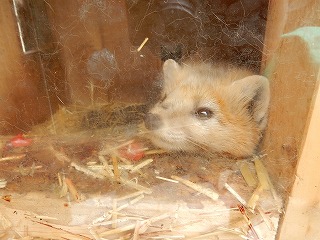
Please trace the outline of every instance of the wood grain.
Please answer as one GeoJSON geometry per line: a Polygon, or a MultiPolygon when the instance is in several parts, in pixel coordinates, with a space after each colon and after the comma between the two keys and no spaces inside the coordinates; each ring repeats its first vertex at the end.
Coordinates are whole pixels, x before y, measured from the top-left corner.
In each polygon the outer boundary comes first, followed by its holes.
{"type": "Polygon", "coordinates": [[[297,160],[301,151],[301,146],[304,132],[306,125],[317,78],[318,68],[318,64],[314,62],[310,55],[307,43],[303,41],[300,37],[295,37],[283,38],[282,35],[292,31],[307,24],[320,25],[320,20],[316,16],[317,8],[319,8],[317,1],[306,1],[306,3],[288,0],[270,1],[264,53],[263,70],[265,75],[270,79],[271,93],[271,97],[269,121],[264,140],[262,144],[262,151],[267,154],[266,165],[271,174],[274,178],[274,181],[279,183],[279,190],[288,194],[293,181],[293,176],[296,166],[297,160]]]}

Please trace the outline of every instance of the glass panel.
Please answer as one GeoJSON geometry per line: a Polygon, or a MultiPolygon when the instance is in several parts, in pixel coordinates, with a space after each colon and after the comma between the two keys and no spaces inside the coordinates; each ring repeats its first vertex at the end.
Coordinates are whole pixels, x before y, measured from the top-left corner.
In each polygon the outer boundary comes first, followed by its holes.
{"type": "MultiPolygon", "coordinates": [[[[261,144],[267,123],[270,95],[268,67],[261,69],[269,1],[241,0],[177,0],[155,1],[133,0],[13,0],[0,2],[0,70],[1,74],[0,103],[0,183],[2,202],[0,206],[1,236],[7,239],[244,239],[274,239],[287,192],[282,188],[291,184],[286,175],[281,179],[285,166],[272,170],[278,159],[269,164],[266,158],[271,149],[261,144]],[[260,75],[265,70],[265,76],[260,75]]],[[[293,169],[297,155],[294,151],[293,169]]]]}

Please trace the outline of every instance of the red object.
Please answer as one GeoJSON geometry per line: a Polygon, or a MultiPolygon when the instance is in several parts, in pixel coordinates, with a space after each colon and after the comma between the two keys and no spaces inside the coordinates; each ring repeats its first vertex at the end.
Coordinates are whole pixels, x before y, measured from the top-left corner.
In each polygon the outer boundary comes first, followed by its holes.
{"type": "Polygon", "coordinates": [[[134,142],[120,149],[119,148],[119,152],[120,156],[125,158],[129,160],[136,161],[142,160],[141,159],[144,157],[145,153],[144,155],[143,145],[140,143],[134,142]]]}
{"type": "Polygon", "coordinates": [[[254,238],[254,240],[258,240],[260,239],[255,230],[252,224],[250,219],[247,214],[245,208],[242,204],[239,204],[237,205],[240,212],[244,217],[248,225],[248,226],[252,233],[254,238]]]}
{"type": "Polygon", "coordinates": [[[7,146],[16,148],[17,147],[24,147],[28,146],[32,144],[32,139],[25,138],[22,134],[18,134],[18,135],[12,138],[7,144],[7,146]]]}

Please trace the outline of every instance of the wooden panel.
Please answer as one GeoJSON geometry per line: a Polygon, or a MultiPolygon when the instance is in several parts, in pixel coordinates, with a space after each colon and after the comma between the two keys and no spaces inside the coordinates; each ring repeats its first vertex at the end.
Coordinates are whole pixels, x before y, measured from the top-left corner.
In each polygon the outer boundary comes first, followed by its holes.
{"type": "Polygon", "coordinates": [[[134,46],[129,42],[127,18],[125,5],[125,1],[115,1],[111,0],[101,1],[72,0],[68,1],[60,0],[47,1],[48,5],[48,9],[55,34],[62,52],[63,60],[66,71],[66,79],[71,95],[71,102],[86,105],[96,103],[101,103],[111,101],[131,101],[129,102],[146,101],[151,82],[155,79],[160,67],[160,60],[156,57],[145,47],[138,53],[136,50],[138,46],[134,46]]]}
{"type": "Polygon", "coordinates": [[[312,57],[310,53],[310,45],[299,36],[284,37],[284,35],[302,27],[313,26],[320,26],[320,20],[318,16],[319,2],[315,0],[304,1],[284,0],[274,0],[270,2],[265,44],[263,69],[271,82],[271,95],[270,114],[268,126],[262,146],[263,152],[268,154],[266,162],[270,172],[274,179],[278,184],[280,191],[288,194],[293,181],[296,164],[301,148],[302,138],[306,124],[311,101],[314,91],[314,87],[317,80],[318,64],[312,57]]]}
{"type": "Polygon", "coordinates": [[[50,111],[55,109],[57,98],[53,99],[52,95],[58,96],[60,87],[59,82],[60,76],[58,71],[60,67],[59,63],[54,56],[49,56],[47,59],[45,55],[42,55],[43,68],[40,63],[41,53],[23,55],[17,28],[17,21],[13,12],[12,1],[8,0],[3,0],[0,4],[0,98],[0,134],[11,134],[19,132],[25,132],[29,130],[32,125],[44,120],[50,115],[50,111]],[[54,93],[47,88],[54,86],[54,93]],[[46,76],[47,82],[47,86],[42,78],[46,76]],[[43,67],[48,67],[46,71],[43,67]]]}
{"type": "Polygon", "coordinates": [[[284,217],[277,238],[282,240],[291,239],[317,239],[319,235],[319,207],[320,197],[319,193],[320,181],[319,175],[316,171],[320,166],[320,153],[318,144],[320,132],[319,124],[320,120],[320,99],[318,87],[320,79],[319,74],[320,61],[316,56],[320,56],[319,49],[319,32],[320,21],[319,16],[320,2],[315,0],[302,1],[288,0],[270,0],[263,64],[264,73],[268,76],[271,82],[271,90],[272,96],[269,121],[262,147],[263,151],[268,154],[266,162],[274,181],[284,195],[289,196],[284,217]],[[314,51],[319,52],[313,56],[314,51]],[[298,158],[299,163],[297,168],[298,158]]]}
{"type": "MultiPolygon", "coordinates": [[[[315,95],[310,114],[310,123],[306,133],[306,137],[301,151],[301,155],[298,164],[297,171],[295,175],[295,180],[291,194],[288,203],[282,226],[279,235],[279,239],[289,239],[293,240],[308,239],[318,239],[320,234],[319,224],[320,226],[320,175],[318,171],[320,168],[320,150],[319,146],[320,126],[320,95],[319,86],[318,84],[317,94],[315,95]]],[[[318,76],[318,81],[320,81],[320,70],[318,76]]]]}

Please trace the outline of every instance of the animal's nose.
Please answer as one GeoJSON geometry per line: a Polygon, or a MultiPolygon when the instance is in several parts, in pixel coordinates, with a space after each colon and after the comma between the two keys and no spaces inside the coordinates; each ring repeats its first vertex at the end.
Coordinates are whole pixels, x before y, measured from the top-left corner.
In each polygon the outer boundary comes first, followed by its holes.
{"type": "Polygon", "coordinates": [[[145,118],[145,125],[147,129],[152,130],[158,129],[162,124],[160,116],[156,114],[148,113],[145,118]]]}

